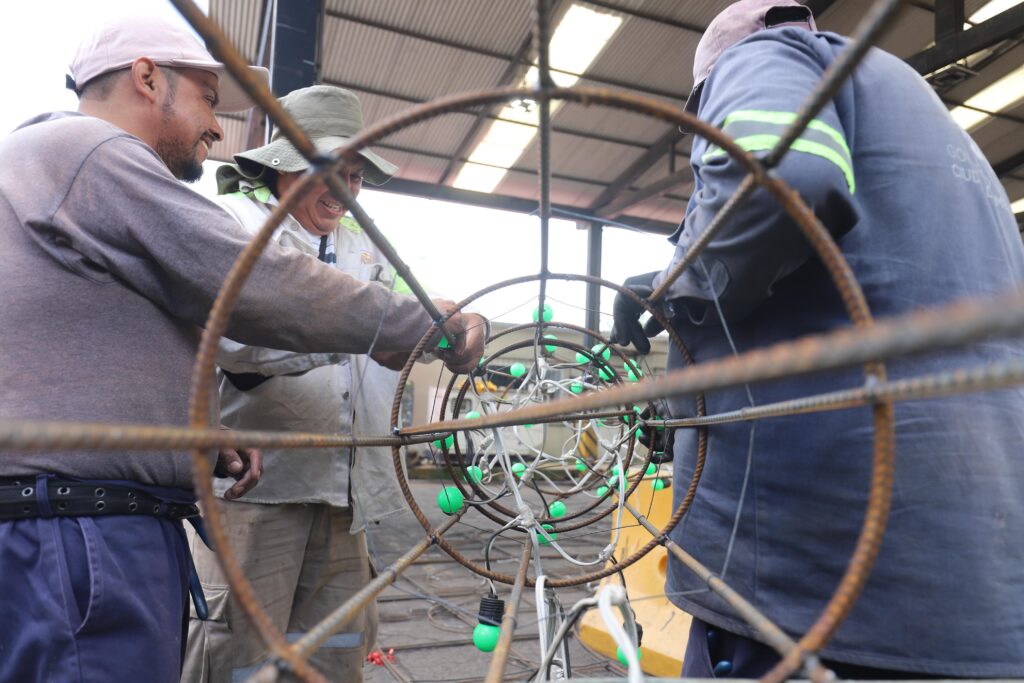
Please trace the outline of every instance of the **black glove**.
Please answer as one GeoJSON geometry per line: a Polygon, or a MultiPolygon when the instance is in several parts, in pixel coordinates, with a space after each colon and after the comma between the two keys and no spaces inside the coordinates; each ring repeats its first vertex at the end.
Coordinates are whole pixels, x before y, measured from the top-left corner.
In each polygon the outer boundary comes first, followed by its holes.
{"type": "MultiPolygon", "coordinates": [[[[648,428],[641,426],[638,430],[638,441],[649,449],[652,463],[661,464],[673,461],[675,428],[653,427],[648,428]]],[[[641,420],[662,419],[655,415],[650,404],[640,414],[641,420]]]]}
{"type": "MultiPolygon", "coordinates": [[[[640,354],[648,354],[651,348],[648,338],[655,336],[664,329],[653,316],[641,327],[639,320],[645,309],[621,292],[616,295],[613,305],[613,327],[609,338],[611,342],[623,346],[633,345],[640,354]]],[[[653,291],[653,280],[660,271],[630,277],[622,284],[642,298],[648,298],[653,291]]]]}

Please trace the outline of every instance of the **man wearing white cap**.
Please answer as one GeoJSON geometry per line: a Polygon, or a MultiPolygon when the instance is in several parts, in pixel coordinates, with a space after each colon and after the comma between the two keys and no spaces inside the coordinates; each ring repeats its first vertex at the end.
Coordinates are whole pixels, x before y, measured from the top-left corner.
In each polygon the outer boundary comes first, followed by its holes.
{"type": "MultiPolygon", "coordinates": [[[[1024,388],[897,404],[893,500],[884,541],[862,596],[820,655],[840,678],[1024,677],[1024,420],[1024,388]]],[[[836,240],[877,318],[897,315],[953,300],[1015,290],[1024,282],[1024,251],[1005,192],[985,158],[920,76],[895,56],[873,48],[772,171],[798,193],[836,240]]],[[[872,476],[873,412],[866,408],[709,426],[707,463],[691,508],[671,536],[794,638],[808,632],[839,583],[858,539],[872,476]]],[[[698,362],[850,325],[836,287],[794,223],[765,190],[757,188],[665,295],[674,326],[698,362]]],[[[688,110],[725,131],[743,149],[761,155],[775,146],[849,40],[817,29],[808,9],[793,0],[740,0],[715,17],[698,46],[688,110]]],[[[751,627],[680,563],[670,560],[666,591],[680,607],[694,615],[683,675],[759,678],[778,662],[778,656],[751,627]]],[[[696,185],[685,218],[673,236],[677,261],[700,237],[746,177],[743,166],[705,139],[695,138],[691,155],[696,185]]],[[[706,393],[707,413],[721,413],[863,385],[862,368],[706,393]]],[[[1022,340],[995,340],[962,349],[885,362],[890,380],[1024,358],[1022,340]]],[[[650,349],[636,309],[623,297],[616,299],[614,341],[650,349]]],[[[676,430],[675,477],[687,481],[695,468],[697,431],[676,430]]],[[[659,284],[667,271],[629,279],[628,285],[645,297],[659,284]]],[[[670,400],[673,417],[693,415],[693,401],[670,400]]],[[[681,368],[683,360],[673,351],[668,365],[681,368]]]]}
{"type": "MultiPolygon", "coordinates": [[[[110,24],[80,47],[71,65],[71,83],[80,96],[80,111],[40,114],[0,142],[0,235],[5,257],[0,286],[0,410],[4,419],[43,419],[114,423],[186,424],[190,377],[199,335],[221,283],[250,237],[227,213],[177,181],[197,179],[210,146],[223,136],[213,112],[249,106],[218,64],[184,28],[151,19],[135,18],[110,24]]],[[[0,678],[1,682],[118,680],[176,683],[180,672],[191,563],[181,519],[195,516],[189,453],[180,450],[144,451],[125,448],[115,452],[68,451],[2,454],[0,464],[0,568],[5,596],[0,602],[0,678]]],[[[417,302],[377,283],[361,282],[302,254],[271,245],[257,265],[228,324],[228,336],[243,342],[296,351],[347,353],[408,352],[433,323],[417,302]]],[[[239,480],[224,496],[237,498],[257,483],[263,466],[257,451],[222,451],[217,472],[239,480]]],[[[482,334],[465,330],[463,317],[453,315],[444,332],[456,344],[441,357],[458,368],[474,362],[482,350],[482,334]]]]}

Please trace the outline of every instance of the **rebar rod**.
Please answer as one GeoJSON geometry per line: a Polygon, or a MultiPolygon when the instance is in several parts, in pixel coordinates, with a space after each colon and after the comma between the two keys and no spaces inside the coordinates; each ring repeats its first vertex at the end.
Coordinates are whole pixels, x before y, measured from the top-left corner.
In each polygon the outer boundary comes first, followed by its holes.
{"type": "MultiPolygon", "coordinates": [[[[340,448],[406,445],[429,442],[448,433],[408,437],[396,436],[356,436],[326,433],[287,432],[141,425],[135,424],[64,422],[59,421],[0,419],[0,451],[124,450],[166,450],[242,448],[340,448]]],[[[605,413],[596,413],[593,417],[622,415],[621,410],[605,413]]]]}
{"type": "Polygon", "coordinates": [[[939,307],[878,321],[871,328],[843,329],[802,338],[672,371],[660,377],[646,377],[639,382],[571,398],[554,400],[547,404],[514,409],[504,413],[477,418],[445,421],[400,429],[402,435],[484,428],[534,422],[546,417],[611,407],[659,398],[740,386],[744,384],[785,378],[935,350],[945,349],[992,337],[1012,336],[1024,332],[1024,290],[991,298],[961,300],[939,307]]]}
{"type": "Polygon", "coordinates": [[[706,416],[646,421],[648,427],[692,428],[737,422],[855,408],[882,401],[901,401],[934,399],[967,393],[1007,388],[1024,382],[1024,361],[1011,361],[968,370],[957,370],[886,382],[874,383],[865,386],[793,399],[706,416]]]}
{"type": "MultiPolygon", "coordinates": [[[[797,647],[797,643],[772,621],[705,566],[665,535],[629,502],[625,501],[624,506],[637,520],[642,527],[656,538],[689,569],[707,584],[708,588],[725,602],[745,621],[761,635],[765,642],[782,656],[787,655],[797,647]]],[[[812,655],[807,661],[808,674],[814,683],[825,683],[829,678],[829,671],[812,655]]]]}
{"type": "Polygon", "coordinates": [[[506,668],[514,631],[517,625],[517,616],[527,576],[533,545],[531,540],[527,539],[524,543],[519,566],[511,594],[501,621],[499,639],[494,651],[486,678],[484,683],[501,683],[506,668]]]}
{"type": "Polygon", "coordinates": [[[549,95],[554,86],[550,72],[549,55],[551,1],[547,0],[535,0],[535,47],[538,63],[538,77],[537,88],[539,109],[538,116],[539,156],[539,201],[538,212],[540,223],[540,274],[537,311],[537,324],[535,332],[535,343],[539,346],[545,324],[544,315],[547,284],[547,276],[549,272],[549,248],[550,236],[549,227],[551,212],[550,187],[551,183],[551,102],[549,95]]]}

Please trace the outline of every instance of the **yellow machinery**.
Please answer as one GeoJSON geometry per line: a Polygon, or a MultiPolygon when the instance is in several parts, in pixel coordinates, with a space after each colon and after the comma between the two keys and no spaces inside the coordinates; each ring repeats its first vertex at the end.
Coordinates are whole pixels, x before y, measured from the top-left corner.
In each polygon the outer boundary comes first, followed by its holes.
{"type": "MultiPolygon", "coordinates": [[[[640,664],[645,673],[660,677],[679,677],[692,617],[676,608],[664,595],[668,552],[660,545],[631,566],[623,570],[630,602],[643,629],[640,664]]],[[[670,487],[655,491],[652,486],[654,477],[646,477],[628,501],[660,529],[668,521],[672,512],[672,491],[670,487]]],[[[591,649],[615,660],[617,646],[605,627],[598,610],[589,610],[580,621],[580,640],[591,649]]],[[[625,509],[623,513],[622,526],[614,554],[617,559],[625,558],[652,538],[625,509]]],[[[618,572],[604,579],[601,584],[622,582],[618,572]]]]}

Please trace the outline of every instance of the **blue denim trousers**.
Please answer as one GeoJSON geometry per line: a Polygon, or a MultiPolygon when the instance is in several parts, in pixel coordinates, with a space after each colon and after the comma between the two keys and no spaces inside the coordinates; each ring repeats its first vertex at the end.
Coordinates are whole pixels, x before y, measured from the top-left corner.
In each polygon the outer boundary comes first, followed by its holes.
{"type": "Polygon", "coordinates": [[[188,552],[181,523],[156,516],[41,517],[0,522],[0,585],[4,590],[0,603],[0,683],[126,681],[146,681],[150,683],[178,683],[188,611],[188,552]]]}

